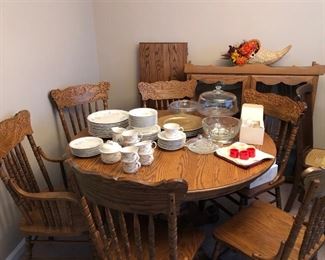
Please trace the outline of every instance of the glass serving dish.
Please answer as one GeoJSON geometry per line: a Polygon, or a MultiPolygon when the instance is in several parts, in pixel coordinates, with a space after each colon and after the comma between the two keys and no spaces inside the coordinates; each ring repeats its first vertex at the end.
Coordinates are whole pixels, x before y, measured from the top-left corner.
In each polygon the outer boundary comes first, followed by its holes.
{"type": "Polygon", "coordinates": [[[198,135],[198,137],[189,139],[186,143],[185,146],[191,151],[195,153],[202,154],[207,154],[214,153],[218,147],[218,145],[214,143],[210,140],[206,138],[201,135],[198,135]]]}
{"type": "Polygon", "coordinates": [[[238,135],[240,129],[241,121],[241,120],[234,117],[226,116],[210,116],[212,117],[207,117],[202,120],[203,131],[205,136],[214,143],[225,144],[232,142],[234,138],[238,135]]]}
{"type": "Polygon", "coordinates": [[[204,92],[199,96],[198,103],[198,110],[200,114],[207,116],[232,116],[238,112],[237,98],[234,94],[222,90],[222,83],[218,82],[216,86],[216,90],[204,92]]]}
{"type": "Polygon", "coordinates": [[[185,100],[181,100],[173,101],[169,106],[169,110],[174,113],[193,113],[197,111],[198,106],[198,102],[190,100],[187,100],[183,99],[185,100]]]}

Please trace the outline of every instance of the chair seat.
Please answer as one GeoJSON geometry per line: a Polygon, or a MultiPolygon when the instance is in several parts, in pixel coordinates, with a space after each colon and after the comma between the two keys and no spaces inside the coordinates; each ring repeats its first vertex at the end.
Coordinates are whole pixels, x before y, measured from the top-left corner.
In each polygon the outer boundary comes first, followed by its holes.
{"type": "MultiPolygon", "coordinates": [[[[263,257],[271,257],[276,255],[279,249],[281,241],[285,241],[288,237],[290,231],[294,220],[293,216],[292,216],[273,206],[268,203],[259,201],[255,201],[249,208],[245,208],[232,218],[222,225],[217,227],[214,232],[214,235],[217,240],[223,242],[229,246],[238,250],[244,254],[251,257],[254,253],[259,254],[263,257]]],[[[306,228],[304,225],[299,234],[293,249],[291,252],[289,259],[296,260],[298,259],[299,251],[306,228]]],[[[324,235],[321,240],[324,241],[324,235]]]]}
{"type": "MultiPolygon", "coordinates": [[[[62,237],[67,236],[79,236],[87,232],[88,232],[88,227],[83,215],[81,211],[79,206],[75,205],[71,205],[71,209],[72,227],[67,223],[63,223],[63,225],[54,227],[45,225],[42,220],[42,216],[40,210],[35,208],[30,211],[30,215],[33,222],[32,224],[28,224],[24,218],[21,219],[20,224],[20,231],[26,235],[45,236],[58,236],[62,237]]],[[[66,222],[68,220],[62,220],[66,222]]],[[[64,210],[63,208],[59,210],[64,210]]]]}
{"type": "Polygon", "coordinates": [[[313,148],[315,149],[311,149],[307,154],[305,158],[305,164],[308,166],[316,167],[320,167],[325,168],[325,149],[317,149],[313,148]]]}

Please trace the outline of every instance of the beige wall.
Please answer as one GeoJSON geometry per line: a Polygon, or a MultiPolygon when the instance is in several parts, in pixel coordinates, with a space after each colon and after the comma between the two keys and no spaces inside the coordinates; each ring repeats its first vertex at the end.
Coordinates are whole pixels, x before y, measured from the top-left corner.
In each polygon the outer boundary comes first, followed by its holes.
{"type": "MultiPolygon", "coordinates": [[[[138,105],[136,86],[138,79],[137,47],[139,41],[185,41],[189,43],[189,59],[195,64],[221,64],[220,55],[226,51],[228,44],[239,43],[242,39],[259,38],[266,47],[275,50],[283,47],[290,43],[294,47],[278,65],[310,65],[313,60],[325,65],[325,6],[324,1],[231,1],[161,1],[157,0],[145,1],[120,1],[116,0],[104,1],[93,1],[93,5],[87,0],[71,0],[61,1],[39,0],[19,1],[0,1],[0,121],[23,108],[31,111],[36,140],[50,154],[59,155],[65,143],[59,135],[52,109],[47,97],[49,90],[83,82],[94,82],[99,79],[111,81],[113,87],[110,92],[110,107],[128,109],[138,105]],[[93,25],[93,15],[96,21],[93,25]]],[[[0,259],[4,259],[22,238],[17,229],[17,211],[7,192],[0,182],[0,259]]],[[[315,120],[316,143],[325,148],[325,136],[321,129],[325,127],[325,123],[321,113],[325,111],[325,103],[321,102],[325,97],[325,80],[321,79],[316,105],[315,120]]]]}
{"type": "MultiPolygon", "coordinates": [[[[266,48],[276,50],[292,44],[294,48],[276,65],[311,65],[312,61],[316,61],[321,64],[325,64],[325,1],[275,1],[260,0],[250,1],[217,0],[213,1],[161,1],[157,0],[147,1],[94,1],[95,20],[100,73],[100,78],[108,78],[114,87],[111,92],[111,106],[116,107],[130,108],[137,105],[137,95],[136,88],[138,77],[137,49],[138,43],[143,41],[188,42],[189,48],[189,59],[194,64],[221,64],[221,54],[226,52],[229,44],[239,43],[244,39],[258,38],[266,48]]],[[[322,130],[325,126],[324,114],[325,108],[325,81],[323,78],[320,83],[315,110],[315,143],[325,148],[325,134],[322,130]]]]}
{"type": "MultiPolygon", "coordinates": [[[[93,19],[93,10],[92,3],[88,1],[0,1],[1,12],[0,43],[1,70],[0,103],[0,121],[22,109],[28,109],[31,113],[36,142],[43,147],[47,153],[56,156],[63,152],[64,141],[60,144],[58,138],[58,131],[53,111],[48,98],[48,91],[53,88],[60,88],[72,84],[98,81],[98,68],[93,19]]],[[[0,259],[4,259],[12,251],[22,238],[17,228],[18,224],[18,212],[1,181],[0,184],[0,259]]]]}

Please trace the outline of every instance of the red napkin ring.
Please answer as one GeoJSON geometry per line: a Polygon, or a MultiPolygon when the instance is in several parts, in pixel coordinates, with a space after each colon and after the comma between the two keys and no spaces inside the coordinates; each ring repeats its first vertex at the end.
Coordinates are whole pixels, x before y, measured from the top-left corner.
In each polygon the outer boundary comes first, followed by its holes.
{"type": "Polygon", "coordinates": [[[256,149],[253,147],[249,147],[247,150],[248,154],[250,158],[254,158],[256,155],[256,149]]]}
{"type": "Polygon", "coordinates": [[[249,155],[247,150],[242,150],[241,152],[240,150],[239,157],[240,159],[244,160],[248,160],[249,159],[249,155]]]}
{"type": "Polygon", "coordinates": [[[231,148],[230,151],[230,157],[234,158],[238,158],[239,154],[239,150],[235,148],[231,148]]]}

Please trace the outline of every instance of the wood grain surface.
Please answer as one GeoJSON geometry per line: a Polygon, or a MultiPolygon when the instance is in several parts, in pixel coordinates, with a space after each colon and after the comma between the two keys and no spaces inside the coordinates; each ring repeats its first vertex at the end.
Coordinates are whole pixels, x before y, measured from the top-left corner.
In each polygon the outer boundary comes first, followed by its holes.
{"type": "MultiPolygon", "coordinates": [[[[212,154],[206,155],[196,154],[185,148],[175,151],[166,151],[159,148],[155,149],[154,154],[154,162],[149,166],[142,166],[136,174],[124,174],[121,161],[111,165],[103,164],[99,156],[88,158],[79,158],[71,155],[70,160],[75,163],[83,170],[95,172],[109,176],[122,177],[126,177],[132,180],[152,182],[158,182],[163,180],[176,179],[184,179],[188,184],[188,191],[185,199],[188,200],[206,199],[224,195],[239,190],[259,176],[272,166],[274,160],[268,160],[250,168],[244,169],[236,166],[212,154]]],[[[272,155],[276,155],[276,149],[273,140],[267,135],[265,135],[263,146],[257,146],[257,148],[272,155]]],[[[83,135],[88,135],[85,131],[83,135]]],[[[66,150],[70,153],[69,149],[66,150]]]]}
{"type": "Polygon", "coordinates": [[[162,42],[158,43],[152,42],[151,43],[141,42],[139,45],[140,78],[140,81],[153,83],[157,81],[178,80],[185,80],[184,66],[187,61],[188,50],[187,49],[187,42],[173,43],[167,43],[162,42]]]}

